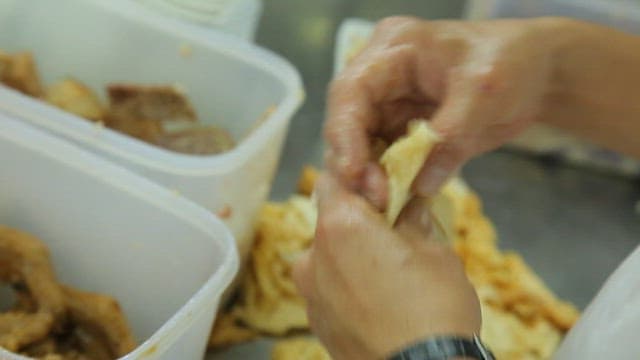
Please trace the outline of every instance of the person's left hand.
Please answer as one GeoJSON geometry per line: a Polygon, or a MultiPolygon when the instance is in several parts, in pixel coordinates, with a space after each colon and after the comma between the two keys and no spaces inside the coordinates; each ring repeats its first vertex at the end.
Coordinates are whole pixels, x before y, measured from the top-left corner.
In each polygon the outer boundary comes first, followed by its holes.
{"type": "Polygon", "coordinates": [[[308,301],[308,312],[311,328],[328,349],[334,359],[380,359],[416,341],[436,335],[456,335],[469,336],[480,331],[481,318],[478,299],[464,272],[461,262],[449,247],[430,239],[429,217],[419,200],[408,205],[394,229],[390,228],[381,214],[363,198],[347,191],[337,180],[325,174],[318,183],[319,214],[316,238],[311,250],[295,265],[294,277],[301,293],[308,301]]]}

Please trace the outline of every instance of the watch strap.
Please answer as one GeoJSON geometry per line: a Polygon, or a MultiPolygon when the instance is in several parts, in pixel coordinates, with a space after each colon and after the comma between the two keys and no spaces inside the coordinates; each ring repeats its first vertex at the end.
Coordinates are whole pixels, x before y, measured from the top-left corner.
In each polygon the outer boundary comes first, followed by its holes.
{"type": "Polygon", "coordinates": [[[432,338],[416,343],[393,355],[387,360],[443,360],[461,358],[484,360],[495,360],[493,354],[485,347],[477,336],[470,338],[455,336],[441,336],[432,338]]]}

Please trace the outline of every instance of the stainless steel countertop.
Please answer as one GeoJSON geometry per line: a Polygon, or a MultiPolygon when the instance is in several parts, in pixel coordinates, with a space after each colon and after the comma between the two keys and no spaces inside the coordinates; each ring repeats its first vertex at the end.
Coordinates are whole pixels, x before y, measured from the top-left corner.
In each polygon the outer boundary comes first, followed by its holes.
{"type": "MultiPolygon", "coordinates": [[[[502,248],[517,250],[556,293],[583,308],[597,292],[607,277],[630,251],[640,242],[640,216],[634,206],[640,199],[640,182],[498,150],[470,162],[463,171],[464,178],[481,196],[487,213],[496,225],[502,248]]],[[[271,49],[289,59],[301,71],[307,92],[307,100],[293,121],[272,195],[273,199],[284,199],[293,191],[299,171],[304,164],[320,165],[322,149],[320,131],[324,114],[325,89],[332,72],[335,31],[345,17],[360,17],[374,20],[388,15],[407,14],[428,18],[460,17],[463,0],[432,1],[338,0],[304,1],[266,0],[264,13],[257,38],[259,44],[271,49]]],[[[269,359],[270,342],[264,340],[209,356],[209,360],[238,359],[269,359]]]]}

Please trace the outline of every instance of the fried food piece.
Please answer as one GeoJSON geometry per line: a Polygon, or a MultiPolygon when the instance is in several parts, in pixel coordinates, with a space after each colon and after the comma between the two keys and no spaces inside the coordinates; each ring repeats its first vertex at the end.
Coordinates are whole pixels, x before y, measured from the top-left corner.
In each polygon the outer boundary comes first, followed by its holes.
{"type": "Polygon", "coordinates": [[[0,81],[8,86],[25,94],[35,97],[41,97],[43,92],[35,62],[31,53],[27,52],[23,52],[11,55],[5,53],[0,51],[0,81]]]}
{"type": "Polygon", "coordinates": [[[117,358],[125,355],[134,349],[137,345],[126,319],[117,301],[109,296],[99,294],[80,291],[63,285],[63,290],[71,322],[77,326],[75,331],[84,333],[83,339],[89,338],[93,340],[85,342],[82,347],[86,350],[94,349],[101,346],[95,342],[103,343],[111,358],[117,358]]]}
{"type": "Polygon", "coordinates": [[[479,297],[483,316],[481,336],[499,359],[527,360],[548,359],[566,333],[577,320],[580,313],[570,304],[559,300],[527,265],[521,257],[515,254],[501,252],[497,246],[495,232],[489,220],[483,215],[480,202],[476,195],[469,190],[465,192],[454,193],[458,198],[457,203],[456,237],[454,248],[464,263],[466,272],[479,297]]]}
{"type": "Polygon", "coordinates": [[[61,109],[69,112],[81,117],[95,122],[104,121],[106,110],[98,98],[96,94],[91,91],[87,86],[73,79],[64,79],[47,88],[45,95],[45,100],[49,103],[61,109]]]}
{"type": "Polygon", "coordinates": [[[211,347],[225,346],[229,341],[224,338],[230,333],[234,333],[233,342],[237,342],[252,338],[251,332],[274,335],[283,335],[292,330],[308,328],[305,301],[299,296],[291,275],[291,266],[297,258],[311,243],[315,230],[316,209],[309,198],[298,196],[285,203],[269,203],[264,205],[259,214],[255,241],[249,259],[249,269],[241,282],[239,299],[227,313],[220,315],[219,325],[215,327],[209,343],[211,347]],[[246,328],[248,332],[241,332],[238,328],[246,328]]]}
{"type": "Polygon", "coordinates": [[[294,329],[304,329],[308,327],[305,302],[298,294],[296,287],[291,277],[291,266],[297,257],[310,246],[315,230],[316,210],[309,198],[295,197],[285,204],[267,204],[261,209],[254,246],[251,253],[249,271],[242,284],[242,304],[234,309],[242,323],[263,333],[274,335],[283,335],[294,329]]]}
{"type": "Polygon", "coordinates": [[[12,57],[6,53],[0,50],[0,81],[3,81],[4,77],[9,73],[12,62],[12,57]]]}
{"type": "Polygon", "coordinates": [[[389,184],[389,199],[386,213],[387,221],[393,225],[404,207],[410,199],[410,190],[414,180],[418,174],[433,147],[434,147],[438,140],[437,134],[430,129],[425,120],[415,120],[409,124],[409,130],[407,136],[399,139],[390,146],[382,155],[380,159],[380,163],[384,169],[387,175],[389,184]]]}
{"type": "Polygon", "coordinates": [[[10,351],[16,352],[22,347],[35,341],[45,338],[51,330],[54,324],[54,319],[52,313],[40,312],[36,313],[14,312],[0,313],[0,346],[10,351]]]}
{"type": "MultiPolygon", "coordinates": [[[[0,346],[12,351],[17,351],[20,347],[45,337],[56,321],[62,318],[65,313],[65,306],[62,292],[56,281],[54,272],[49,259],[48,249],[38,240],[29,234],[0,225],[0,279],[22,289],[29,294],[33,301],[32,306],[36,307],[36,311],[25,311],[13,310],[0,315],[0,346]]],[[[25,307],[29,306],[24,302],[25,307]]]]}
{"type": "Polygon", "coordinates": [[[211,348],[224,348],[253,340],[259,337],[259,333],[256,331],[247,327],[241,323],[237,315],[233,313],[224,313],[219,315],[211,332],[208,345],[211,348]]]}
{"type": "Polygon", "coordinates": [[[46,360],[46,359],[57,360],[111,360],[115,359],[109,352],[105,345],[94,338],[72,328],[70,328],[59,334],[52,334],[45,340],[29,346],[21,351],[21,354],[31,357],[46,360]]]}
{"type": "Polygon", "coordinates": [[[148,86],[128,84],[112,84],[107,86],[107,90],[109,101],[109,112],[111,118],[132,120],[131,121],[150,119],[160,122],[167,121],[196,121],[196,114],[188,99],[174,86],[148,86]]]}
{"type": "Polygon", "coordinates": [[[162,139],[165,134],[163,123],[168,122],[196,121],[196,114],[187,98],[175,87],[169,86],[148,86],[128,84],[112,84],[107,87],[109,101],[108,114],[106,118],[106,125],[115,130],[149,143],[158,145],[160,141],[167,141],[162,139]]]}
{"type": "Polygon", "coordinates": [[[485,304],[482,305],[483,324],[481,333],[484,340],[498,359],[529,360],[550,359],[565,334],[546,321],[537,321],[528,324],[521,321],[508,311],[485,304]]]}
{"type": "Polygon", "coordinates": [[[274,346],[271,356],[271,360],[331,360],[331,357],[327,351],[319,341],[313,338],[300,337],[279,341],[274,346]]]}
{"type": "Polygon", "coordinates": [[[79,291],[66,286],[62,286],[68,311],[68,318],[60,324],[59,328],[49,332],[46,338],[21,349],[21,353],[32,357],[71,360],[112,360],[124,356],[135,348],[135,343],[125,318],[117,302],[109,296],[79,291]]]}
{"type": "MultiPolygon", "coordinates": [[[[483,317],[481,336],[499,359],[520,360],[546,360],[556,348],[564,335],[577,320],[579,313],[571,304],[559,300],[517,254],[503,252],[498,248],[496,233],[489,219],[484,215],[480,199],[461,179],[452,179],[431,202],[431,209],[442,223],[454,249],[463,262],[466,272],[479,296],[483,317]]],[[[316,209],[309,197],[295,196],[286,203],[267,203],[260,212],[255,242],[250,259],[250,269],[243,280],[239,299],[232,307],[235,327],[271,335],[286,335],[292,330],[308,329],[308,324],[303,315],[304,305],[291,279],[290,266],[299,253],[310,246],[315,229],[316,209]]],[[[316,354],[310,349],[322,346],[316,342],[307,340],[294,343],[293,350],[274,350],[273,359],[289,358],[306,359],[307,354],[316,354]]],[[[301,191],[305,192],[314,187],[315,178],[309,168],[303,176],[301,191]]]]}
{"type": "Polygon", "coordinates": [[[58,349],[55,339],[48,337],[45,339],[30,345],[22,350],[22,354],[26,355],[30,357],[38,358],[51,359],[63,359],[60,355],[56,354],[58,349]]]}
{"type": "Polygon", "coordinates": [[[307,196],[311,196],[314,190],[316,182],[319,176],[319,172],[315,168],[311,166],[305,166],[302,171],[302,173],[298,181],[297,188],[299,194],[307,196]]]}
{"type": "Polygon", "coordinates": [[[0,279],[12,285],[16,294],[16,302],[10,310],[0,314],[0,346],[10,351],[53,360],[108,360],[119,358],[134,349],[135,343],[125,318],[117,302],[108,296],[83,292],[58,284],[50,261],[48,249],[41,241],[26,233],[0,225],[0,279]]]}
{"type": "Polygon", "coordinates": [[[234,140],[229,132],[219,127],[213,126],[196,125],[185,129],[173,132],[168,132],[160,136],[157,145],[176,152],[197,155],[211,155],[225,152],[231,149],[235,146],[234,140]]]}

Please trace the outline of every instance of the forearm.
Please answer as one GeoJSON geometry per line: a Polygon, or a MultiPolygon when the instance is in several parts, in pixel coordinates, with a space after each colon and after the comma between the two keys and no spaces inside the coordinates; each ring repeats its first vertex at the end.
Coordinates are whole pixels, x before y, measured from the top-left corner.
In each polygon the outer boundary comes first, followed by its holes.
{"type": "Polygon", "coordinates": [[[539,20],[542,25],[553,29],[548,35],[553,37],[556,64],[552,86],[545,99],[545,106],[540,118],[544,122],[563,129],[609,148],[640,158],[640,70],[640,37],[635,36],[604,27],[584,22],[562,19],[551,18],[539,20]]]}

